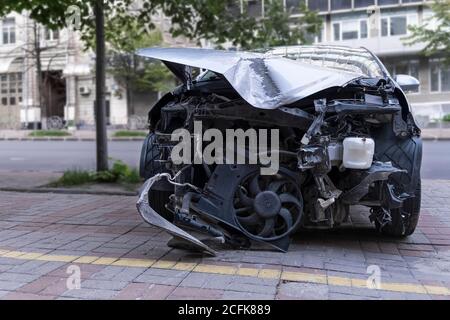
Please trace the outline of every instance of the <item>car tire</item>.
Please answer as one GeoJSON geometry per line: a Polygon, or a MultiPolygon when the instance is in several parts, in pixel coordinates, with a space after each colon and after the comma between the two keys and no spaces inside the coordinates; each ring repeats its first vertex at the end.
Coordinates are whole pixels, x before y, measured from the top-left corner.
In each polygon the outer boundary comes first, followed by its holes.
{"type": "Polygon", "coordinates": [[[164,165],[160,162],[156,160],[160,160],[160,151],[156,143],[156,136],[154,132],[150,132],[145,139],[142,146],[141,152],[139,172],[141,177],[145,179],[148,179],[158,173],[164,172],[164,165]]]}
{"type": "Polygon", "coordinates": [[[403,237],[411,235],[415,230],[418,223],[419,218],[420,214],[421,198],[421,184],[420,178],[414,194],[414,197],[407,199],[404,203],[402,208],[392,210],[391,213],[392,222],[381,229],[384,234],[391,236],[399,237],[403,237]]]}
{"type": "MultiPolygon", "coordinates": [[[[414,195],[404,201],[402,208],[391,210],[391,217],[392,221],[381,229],[382,233],[390,236],[403,237],[411,235],[415,230],[420,216],[421,196],[421,185],[420,170],[422,154],[422,145],[419,137],[401,140],[387,148],[383,155],[383,161],[391,161],[395,167],[407,170],[407,173],[395,174],[390,178],[390,182],[397,186],[400,185],[405,190],[414,195]]],[[[380,229],[379,224],[376,228],[380,229]]]]}
{"type": "MultiPolygon", "coordinates": [[[[159,161],[160,157],[160,151],[156,143],[156,135],[151,131],[144,141],[141,152],[140,167],[140,176],[145,179],[148,179],[159,173],[166,172],[167,171],[163,164],[159,161]]],[[[161,180],[156,183],[148,193],[148,200],[151,207],[165,219],[171,222],[173,221],[173,213],[166,208],[166,204],[169,202],[169,196],[173,193],[172,186],[165,181],[161,180]]]]}

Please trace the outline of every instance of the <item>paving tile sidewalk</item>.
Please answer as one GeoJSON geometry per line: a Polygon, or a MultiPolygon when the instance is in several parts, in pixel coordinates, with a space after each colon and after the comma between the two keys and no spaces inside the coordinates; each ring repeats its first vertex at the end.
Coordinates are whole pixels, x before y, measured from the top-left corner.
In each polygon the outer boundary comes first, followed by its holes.
{"type": "Polygon", "coordinates": [[[49,187],[48,184],[55,181],[63,175],[63,172],[41,171],[8,171],[0,170],[0,191],[25,192],[57,193],[74,194],[124,195],[132,196],[136,195],[140,184],[130,185],[123,185],[116,183],[92,183],[80,185],[61,187],[49,187]]]}
{"type": "Polygon", "coordinates": [[[135,210],[135,197],[113,196],[0,192],[0,299],[256,299],[450,299],[450,181],[424,180],[422,210],[418,231],[409,237],[404,239],[386,238],[376,233],[360,210],[352,212],[353,226],[334,231],[308,231],[296,235],[288,253],[259,250],[247,251],[220,250],[217,257],[205,257],[166,247],[168,235],[143,223],[135,210]],[[381,290],[369,289],[366,285],[369,265],[380,269],[381,290]],[[79,268],[81,278],[80,289],[70,287],[74,268],[79,268]]]}
{"type": "Polygon", "coordinates": [[[0,170],[0,188],[8,188],[27,189],[36,188],[47,184],[53,181],[58,179],[62,174],[61,172],[41,171],[12,171],[0,170]]]}

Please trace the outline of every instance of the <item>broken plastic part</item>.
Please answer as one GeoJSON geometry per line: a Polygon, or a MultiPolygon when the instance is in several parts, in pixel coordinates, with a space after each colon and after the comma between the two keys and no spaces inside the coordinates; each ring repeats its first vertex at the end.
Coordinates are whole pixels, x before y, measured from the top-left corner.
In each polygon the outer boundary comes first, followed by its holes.
{"type": "Polygon", "coordinates": [[[157,174],[145,182],[140,192],[136,206],[138,211],[144,220],[151,225],[160,229],[162,229],[174,237],[172,244],[176,243],[180,247],[186,249],[193,250],[215,256],[216,252],[199,240],[173,224],[162,217],[154,210],[151,207],[148,200],[148,193],[155,182],[167,176],[169,174],[157,174]]]}
{"type": "Polygon", "coordinates": [[[364,172],[364,176],[361,180],[360,183],[348,191],[344,193],[341,197],[342,201],[347,204],[355,204],[359,202],[363,196],[364,196],[368,193],[370,185],[374,182],[377,181],[387,180],[391,174],[396,173],[407,172],[406,170],[400,169],[393,167],[391,162],[384,162],[374,161],[372,165],[368,170],[364,172]]]}

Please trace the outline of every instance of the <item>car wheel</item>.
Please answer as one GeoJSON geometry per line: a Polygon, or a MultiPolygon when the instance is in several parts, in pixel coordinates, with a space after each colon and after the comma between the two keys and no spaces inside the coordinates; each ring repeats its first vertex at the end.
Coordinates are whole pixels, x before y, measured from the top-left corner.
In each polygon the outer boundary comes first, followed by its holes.
{"type": "Polygon", "coordinates": [[[414,193],[414,197],[407,199],[404,203],[402,208],[392,210],[391,213],[392,222],[381,229],[384,234],[392,236],[401,237],[408,236],[412,234],[415,230],[418,223],[419,218],[420,214],[421,194],[421,184],[420,178],[414,193]]]}
{"type": "Polygon", "coordinates": [[[148,179],[158,173],[164,172],[164,167],[162,163],[156,160],[160,160],[160,151],[156,143],[156,134],[152,132],[148,134],[143,143],[141,151],[140,164],[139,171],[141,178],[148,179]]]}
{"type": "MultiPolygon", "coordinates": [[[[407,170],[407,173],[403,173],[398,175],[394,175],[390,178],[390,182],[399,187],[399,189],[413,194],[413,196],[404,201],[402,208],[391,210],[391,214],[392,222],[381,228],[382,233],[387,235],[401,237],[410,235],[414,232],[418,222],[420,213],[421,195],[421,185],[420,172],[422,153],[422,144],[420,138],[408,138],[406,139],[401,139],[386,148],[382,153],[382,161],[391,161],[395,167],[407,170]]],[[[380,229],[378,224],[376,228],[380,229]]]]}
{"type": "MultiPolygon", "coordinates": [[[[164,166],[159,160],[161,155],[156,143],[156,135],[151,132],[144,141],[141,152],[140,167],[140,174],[144,179],[148,179],[159,173],[165,172],[167,171],[164,166]]],[[[169,202],[169,196],[173,193],[172,186],[164,181],[161,180],[156,183],[148,193],[148,198],[150,206],[159,214],[167,220],[171,222],[173,221],[173,213],[164,206],[169,202]]]]}

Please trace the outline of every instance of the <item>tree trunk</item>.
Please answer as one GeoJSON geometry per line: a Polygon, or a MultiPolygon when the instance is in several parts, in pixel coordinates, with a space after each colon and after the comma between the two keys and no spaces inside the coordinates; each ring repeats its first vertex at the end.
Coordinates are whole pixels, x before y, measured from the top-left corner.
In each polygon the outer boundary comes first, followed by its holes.
{"type": "MultiPolygon", "coordinates": [[[[134,93],[133,83],[132,79],[129,79],[128,85],[128,89],[130,96],[130,101],[129,99],[130,105],[130,115],[134,115],[135,113],[134,104],[134,100],[133,91],[134,93]]],[[[136,73],[137,75],[136,68],[136,62],[135,55],[133,54],[131,55],[132,63],[132,68],[134,76],[136,73]]]]}
{"type": "Polygon", "coordinates": [[[126,102],[127,113],[128,125],[129,129],[132,129],[132,125],[130,121],[130,116],[132,115],[131,102],[131,92],[130,88],[129,79],[127,79],[126,82],[125,86],[126,102]]]}
{"type": "Polygon", "coordinates": [[[42,70],[41,51],[40,42],[39,27],[35,21],[33,26],[34,36],[34,47],[36,62],[36,75],[38,95],[38,105],[40,109],[41,113],[41,129],[46,130],[47,128],[47,110],[46,106],[43,102],[43,83],[42,70]]]}
{"type": "Polygon", "coordinates": [[[96,0],[94,8],[96,27],[96,90],[95,117],[96,123],[97,171],[103,171],[108,170],[107,132],[106,129],[106,115],[105,92],[105,46],[104,23],[104,7],[103,0],[96,0]]]}
{"type": "Polygon", "coordinates": [[[127,85],[127,87],[129,98],[129,116],[131,116],[135,114],[134,105],[133,88],[133,87],[131,83],[127,85]]]}

